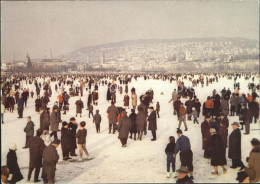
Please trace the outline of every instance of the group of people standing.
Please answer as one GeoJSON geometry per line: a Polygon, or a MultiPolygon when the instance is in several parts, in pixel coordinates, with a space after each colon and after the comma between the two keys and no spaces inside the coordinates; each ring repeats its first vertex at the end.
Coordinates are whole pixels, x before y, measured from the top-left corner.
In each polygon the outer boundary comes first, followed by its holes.
{"type": "MultiPolygon", "coordinates": [[[[205,159],[211,159],[211,164],[214,168],[213,175],[219,175],[218,166],[222,166],[223,174],[227,172],[226,148],[228,148],[228,156],[232,161],[232,169],[240,167],[239,177],[246,176],[243,172],[247,174],[251,182],[258,182],[260,176],[259,163],[259,140],[255,138],[251,141],[253,148],[248,159],[248,167],[244,165],[241,159],[241,135],[239,127],[245,125],[246,129],[245,135],[250,133],[250,123],[257,122],[259,113],[259,105],[257,101],[258,96],[254,89],[246,96],[240,92],[238,87],[232,94],[230,89],[221,90],[221,97],[215,89],[212,94],[202,105],[195,93],[195,88],[200,82],[203,88],[204,82],[203,73],[196,81],[193,75],[188,76],[174,75],[148,75],[136,74],[121,76],[115,74],[107,75],[103,74],[90,76],[31,76],[27,77],[15,76],[8,76],[6,82],[1,85],[2,92],[1,115],[2,123],[4,123],[4,113],[6,109],[12,112],[16,109],[11,105],[13,101],[9,96],[16,96],[20,89],[24,90],[15,100],[19,117],[23,118],[23,110],[26,106],[30,90],[23,87],[24,82],[35,85],[37,97],[35,101],[35,111],[40,113],[40,129],[36,130],[36,136],[34,136],[34,129],[35,125],[30,116],[27,117],[27,123],[24,129],[26,136],[24,149],[29,148],[30,157],[29,170],[27,180],[30,181],[33,170],[35,169],[34,182],[38,182],[40,169],[42,167],[42,176],[44,183],[54,183],[56,166],[60,157],[56,148],[61,144],[63,160],[67,161],[78,156],[75,149],[79,149],[79,161],[83,161],[83,152],[90,160],[90,156],[86,148],[86,140],[87,134],[86,121],[77,122],[73,116],[68,123],[62,120],[61,111],[65,116],[69,109],[69,101],[71,97],[79,99],[75,101],[76,115],[82,117],[82,111],[84,107],[84,103],[81,98],[84,90],[89,91],[87,98],[87,109],[92,117],[96,127],[96,133],[100,134],[100,126],[102,118],[97,108],[95,115],[93,106],[98,106],[99,95],[98,86],[107,85],[106,99],[110,105],[106,110],[109,127],[108,134],[119,132],[118,136],[123,148],[127,147],[128,138],[141,141],[150,129],[152,137],[151,141],[157,141],[157,120],[160,116],[160,102],[157,102],[155,107],[152,106],[154,99],[154,91],[150,89],[138,97],[134,86],[129,97],[128,84],[140,77],[144,77],[144,81],[148,79],[176,81],[178,91],[174,89],[170,102],[173,102],[173,113],[179,122],[176,142],[174,136],[169,136],[169,143],[165,150],[167,157],[167,177],[170,177],[170,167],[172,163],[172,171],[178,173],[177,183],[193,183],[193,155],[189,138],[183,134],[181,127],[184,122],[184,131],[188,131],[187,121],[192,121],[193,116],[193,123],[199,124],[198,120],[202,111],[204,120],[201,124],[202,144],[205,159]],[[52,94],[52,82],[56,83],[55,90],[59,95],[51,110],[49,107],[52,94]],[[231,123],[233,130],[229,136],[228,132],[229,122],[228,116],[234,116],[235,112],[240,122],[231,123]],[[116,94],[118,89],[120,95],[123,95],[123,84],[124,88],[123,107],[116,106],[118,100],[116,94]],[[180,169],[175,170],[175,159],[179,152],[181,164],[180,169]],[[188,78],[192,83],[193,87],[186,87],[183,81],[188,78]],[[80,86],[73,87],[74,80],[79,80],[80,86]],[[131,113],[127,115],[127,109],[131,107],[131,113]],[[69,87],[69,93],[64,89],[69,87]],[[43,84],[37,80],[43,80],[43,84]],[[43,89],[42,98],[40,95],[43,89]],[[90,90],[94,86],[93,92],[90,90]]],[[[7,169],[3,166],[3,173],[9,172],[7,180],[11,183],[19,182],[23,178],[18,165],[16,153],[17,148],[15,144],[11,144],[7,158],[7,169]]],[[[206,77],[206,86],[218,81],[222,74],[216,74],[212,77],[206,77]]],[[[31,89],[31,98],[33,98],[34,91],[31,89]]],[[[233,77],[240,77],[235,75],[233,77]]]]}

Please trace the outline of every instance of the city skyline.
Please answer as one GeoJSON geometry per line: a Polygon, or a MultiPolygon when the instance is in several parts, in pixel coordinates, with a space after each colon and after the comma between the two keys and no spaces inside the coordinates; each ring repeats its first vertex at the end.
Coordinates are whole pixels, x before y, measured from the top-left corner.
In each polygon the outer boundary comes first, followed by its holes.
{"type": "Polygon", "coordinates": [[[17,60],[25,58],[28,51],[32,58],[43,58],[49,55],[51,49],[54,57],[85,47],[109,43],[119,42],[124,40],[147,39],[165,39],[188,38],[221,37],[238,37],[252,39],[259,41],[259,16],[259,1],[155,1],[125,1],[121,2],[117,1],[99,1],[95,2],[91,1],[80,1],[30,2],[9,2],[3,1],[1,5],[2,26],[1,39],[1,60],[13,60],[14,56],[17,60]]]}

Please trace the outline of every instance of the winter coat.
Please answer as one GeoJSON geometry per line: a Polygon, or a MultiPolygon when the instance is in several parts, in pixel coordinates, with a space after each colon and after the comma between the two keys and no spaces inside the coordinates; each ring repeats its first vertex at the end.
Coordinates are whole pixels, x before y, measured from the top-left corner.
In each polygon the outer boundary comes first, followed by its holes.
{"type": "Polygon", "coordinates": [[[49,130],[50,122],[50,116],[48,111],[46,110],[42,112],[40,116],[40,129],[43,130],[49,130]]]}
{"type": "Polygon", "coordinates": [[[61,132],[61,145],[62,151],[66,152],[64,151],[68,150],[66,151],[71,151],[72,147],[72,139],[71,139],[73,134],[72,131],[67,128],[62,127],[61,132]]]}
{"type": "Polygon", "coordinates": [[[105,99],[110,100],[111,100],[111,96],[110,89],[108,87],[107,94],[107,98],[105,99]]]}
{"type": "Polygon", "coordinates": [[[222,121],[224,125],[228,128],[229,126],[229,121],[227,117],[224,117],[224,118],[220,120],[221,123],[222,121]]]}
{"type": "Polygon", "coordinates": [[[118,113],[118,108],[114,105],[112,105],[108,107],[107,111],[109,120],[109,124],[115,124],[117,121],[117,115],[119,112],[118,113]]]}
{"type": "Polygon", "coordinates": [[[186,111],[185,107],[180,107],[179,111],[179,115],[182,116],[186,115],[186,111]]]}
{"type": "Polygon", "coordinates": [[[179,111],[181,102],[180,100],[176,100],[174,103],[174,109],[177,111],[179,111]]]}
{"type": "Polygon", "coordinates": [[[97,101],[98,99],[98,92],[94,91],[93,94],[93,101],[97,101]]]}
{"type": "Polygon", "coordinates": [[[241,133],[239,128],[238,128],[234,130],[233,130],[229,137],[229,144],[228,157],[231,159],[241,159],[241,133]]]}
{"type": "Polygon", "coordinates": [[[224,141],[223,141],[221,136],[217,134],[212,134],[210,138],[208,143],[210,148],[211,148],[212,153],[211,158],[211,165],[214,166],[222,166],[227,164],[225,153],[226,149],[225,148],[224,141]]]}
{"type": "Polygon", "coordinates": [[[224,144],[225,148],[227,148],[227,142],[228,132],[228,128],[225,126],[220,126],[219,131],[218,129],[218,134],[222,137],[224,144]]]}
{"type": "Polygon", "coordinates": [[[77,100],[75,104],[76,104],[76,113],[80,113],[81,115],[82,111],[82,108],[84,108],[84,104],[83,104],[82,100],[77,100]]]}
{"type": "Polygon", "coordinates": [[[42,174],[43,178],[45,178],[49,180],[54,180],[56,168],[56,163],[58,162],[59,158],[58,152],[57,151],[54,145],[51,144],[44,149],[43,154],[43,165],[42,174]]]}
{"type": "Polygon", "coordinates": [[[18,103],[18,108],[24,108],[24,102],[23,98],[19,98],[18,103]]]}
{"type": "Polygon", "coordinates": [[[102,119],[101,115],[98,113],[96,113],[93,117],[93,122],[96,124],[100,124],[102,119]]]}
{"type": "Polygon", "coordinates": [[[68,126],[72,133],[71,139],[72,143],[72,145],[71,149],[76,149],[77,148],[76,139],[76,133],[78,126],[78,125],[71,122],[68,124],[68,126]]]}
{"type": "Polygon", "coordinates": [[[242,109],[241,111],[242,119],[244,122],[249,121],[250,121],[252,116],[251,117],[251,113],[249,109],[242,109]]]}
{"type": "Polygon", "coordinates": [[[212,99],[210,99],[206,101],[205,104],[205,108],[212,109],[213,109],[214,105],[214,103],[212,99]]]}
{"type": "Polygon", "coordinates": [[[160,110],[160,104],[158,102],[156,105],[156,111],[159,112],[160,110]]]}
{"type": "Polygon", "coordinates": [[[78,138],[78,144],[85,144],[86,143],[87,131],[85,128],[84,129],[80,130],[82,129],[79,129],[76,135],[76,138],[78,138]]]}
{"type": "Polygon", "coordinates": [[[256,183],[260,181],[260,151],[259,146],[254,148],[253,148],[251,152],[250,153],[248,162],[249,166],[250,169],[254,170],[255,174],[255,178],[252,180],[249,181],[252,183],[256,183]]]}
{"type": "Polygon", "coordinates": [[[250,112],[251,110],[251,115],[257,117],[258,119],[259,115],[259,103],[254,101],[253,101],[248,104],[249,108],[250,112]]]}
{"type": "Polygon", "coordinates": [[[206,122],[208,121],[203,121],[201,125],[202,141],[202,148],[203,150],[207,150],[207,143],[209,140],[211,135],[210,134],[210,123],[206,122]]]}
{"type": "Polygon", "coordinates": [[[192,112],[193,102],[190,100],[189,100],[185,102],[186,110],[187,110],[187,114],[193,113],[192,112]]]}
{"type": "Polygon", "coordinates": [[[144,112],[143,111],[139,111],[141,112],[138,112],[136,117],[137,131],[140,132],[144,131],[145,130],[146,116],[144,112]]]}
{"type": "Polygon", "coordinates": [[[149,124],[148,125],[148,130],[157,130],[157,125],[156,116],[156,112],[154,111],[152,111],[150,115],[148,117],[149,124]]]}
{"type": "Polygon", "coordinates": [[[30,138],[28,145],[29,146],[30,158],[29,168],[35,168],[42,167],[42,157],[43,151],[45,148],[46,147],[43,140],[39,137],[37,136],[30,138]]]}
{"type": "Polygon", "coordinates": [[[221,99],[221,106],[222,112],[224,116],[228,116],[229,112],[229,104],[227,100],[223,99],[221,99]]]}
{"type": "Polygon", "coordinates": [[[40,111],[41,105],[41,99],[36,99],[35,102],[35,109],[38,113],[40,111]]]}
{"type": "Polygon", "coordinates": [[[65,94],[63,100],[65,101],[63,102],[68,102],[70,97],[68,94],[65,94]]]}
{"type": "Polygon", "coordinates": [[[232,106],[238,106],[238,98],[233,96],[232,96],[230,100],[231,107],[232,106]]]}
{"type": "Polygon", "coordinates": [[[171,155],[175,153],[175,142],[171,142],[173,143],[168,143],[165,149],[165,153],[167,154],[171,154],[171,155]]]}
{"type": "Polygon", "coordinates": [[[118,126],[118,130],[119,134],[118,138],[120,139],[124,138],[128,138],[129,132],[131,128],[131,119],[125,115],[126,116],[122,117],[118,126]]]}
{"type": "Polygon", "coordinates": [[[53,110],[50,116],[50,130],[53,131],[58,131],[59,123],[58,113],[54,111],[53,110]]]}
{"type": "Polygon", "coordinates": [[[127,106],[125,107],[129,106],[129,97],[130,96],[126,95],[124,97],[124,106],[127,106]]]}
{"type": "Polygon", "coordinates": [[[33,122],[31,121],[27,123],[25,129],[24,127],[24,132],[26,132],[26,136],[34,136],[34,126],[35,126],[33,122]]]}
{"type": "Polygon", "coordinates": [[[129,117],[131,120],[131,128],[130,133],[137,133],[137,126],[136,122],[137,114],[135,113],[131,113],[129,117]]]}
{"type": "Polygon", "coordinates": [[[10,183],[14,183],[19,181],[23,179],[23,176],[20,171],[19,165],[18,165],[16,152],[12,150],[9,150],[8,154],[7,155],[7,164],[6,164],[9,169],[9,174],[13,174],[12,181],[11,179],[10,183]]]}
{"type": "Polygon", "coordinates": [[[137,97],[136,93],[133,93],[131,96],[132,102],[132,106],[135,107],[137,106],[137,97]]]}

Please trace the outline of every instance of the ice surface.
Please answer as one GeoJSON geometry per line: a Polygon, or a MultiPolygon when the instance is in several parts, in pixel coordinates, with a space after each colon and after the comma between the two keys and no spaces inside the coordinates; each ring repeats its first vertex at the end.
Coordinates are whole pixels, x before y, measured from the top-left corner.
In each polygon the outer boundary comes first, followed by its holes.
{"type": "MultiPolygon", "coordinates": [[[[56,178],[58,183],[98,183],[102,182],[111,183],[140,183],[153,182],[172,183],[176,181],[173,177],[166,179],[166,156],[164,150],[168,142],[168,136],[174,136],[177,140],[176,130],[178,123],[176,116],[173,116],[173,110],[172,103],[167,103],[171,98],[172,90],[177,87],[175,80],[173,82],[151,79],[146,81],[139,77],[137,81],[133,80],[129,85],[129,91],[135,86],[139,102],[139,96],[150,88],[154,89],[154,105],[158,100],[161,106],[160,117],[157,122],[157,141],[151,142],[152,135],[150,131],[144,136],[142,141],[136,141],[129,139],[127,148],[122,148],[117,134],[108,134],[108,123],[106,110],[109,105],[106,99],[107,86],[99,85],[99,103],[98,107],[94,106],[94,110],[99,109],[102,116],[101,129],[101,134],[96,134],[95,126],[88,117],[88,111],[83,110],[83,117],[76,117],[77,122],[86,121],[88,133],[86,146],[91,156],[96,158],[90,161],[80,162],[71,162],[57,165],[56,178]],[[159,95],[163,91],[165,95],[159,95]]],[[[36,95],[32,98],[28,98],[28,107],[24,109],[24,119],[18,119],[17,110],[13,113],[5,112],[5,124],[2,124],[1,140],[2,151],[1,156],[2,165],[6,164],[6,158],[9,144],[13,142],[17,144],[17,152],[18,160],[24,179],[19,183],[23,183],[27,180],[29,161],[29,149],[22,149],[25,143],[25,134],[23,130],[26,124],[26,117],[31,116],[32,120],[35,124],[35,130],[39,128],[39,114],[34,111],[34,103],[36,95]]],[[[227,159],[228,170],[226,175],[222,174],[222,169],[218,168],[222,176],[213,176],[210,174],[213,169],[210,165],[210,161],[203,158],[202,139],[200,125],[193,125],[193,121],[188,121],[188,131],[183,133],[190,138],[193,154],[194,174],[195,182],[213,182],[217,183],[228,182],[235,182],[236,175],[238,170],[230,170],[231,160],[227,159]]],[[[229,87],[233,92],[233,80],[228,80],[226,78],[220,78],[218,83],[209,84],[209,86],[203,88],[199,85],[194,88],[197,96],[203,104],[207,96],[212,95],[213,88],[219,92],[223,87],[229,87]]],[[[245,160],[251,150],[250,140],[255,137],[259,139],[259,123],[251,125],[251,129],[258,129],[258,130],[251,130],[250,135],[242,135],[242,161],[246,164],[245,160]]],[[[69,122],[69,118],[75,116],[76,111],[75,102],[80,97],[71,97],[69,101],[70,105],[70,110],[66,115],[62,115],[62,119],[69,122]]],[[[247,85],[250,81],[241,77],[238,81],[241,85],[241,92],[248,93],[247,85]]],[[[53,107],[54,101],[58,100],[58,92],[55,92],[54,87],[55,83],[53,81],[52,86],[53,95],[50,99],[49,107],[53,107]]],[[[120,95],[117,91],[117,106],[123,106],[123,98],[124,94],[120,95]]],[[[88,94],[85,90],[82,99],[86,108],[88,94]]],[[[180,164],[179,154],[177,155],[176,168],[179,168],[180,164]]],[[[238,121],[238,117],[229,117],[230,122],[238,121]]],[[[61,146],[59,146],[58,151],[61,162],[62,158],[61,146]]],[[[190,81],[184,80],[186,87],[192,86],[190,81]]],[[[29,85],[29,88],[35,90],[34,85],[29,85]]],[[[203,122],[203,117],[199,117],[199,122],[203,122]]],[[[229,135],[233,128],[230,125],[229,135]]],[[[67,85],[65,90],[69,91],[67,85]]],[[[57,136],[60,138],[60,131],[57,136]]],[[[185,98],[181,100],[185,103],[185,98]]],[[[129,108],[127,113],[130,114],[129,108]]],[[[259,79],[254,80],[259,82],[259,79]]],[[[77,149],[76,154],[79,154],[77,149]]]]}

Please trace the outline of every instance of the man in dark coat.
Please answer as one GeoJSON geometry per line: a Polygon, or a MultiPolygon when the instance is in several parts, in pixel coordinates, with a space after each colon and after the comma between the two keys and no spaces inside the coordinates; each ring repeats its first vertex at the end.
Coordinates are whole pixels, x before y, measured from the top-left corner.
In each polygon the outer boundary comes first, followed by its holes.
{"type": "Polygon", "coordinates": [[[82,114],[82,110],[84,107],[83,101],[81,99],[80,97],[79,100],[77,100],[75,104],[76,104],[76,118],[78,113],[80,114],[80,117],[82,117],[81,114],[82,114]]]}
{"type": "Polygon", "coordinates": [[[131,129],[131,119],[128,117],[127,116],[125,109],[122,113],[123,113],[123,117],[120,120],[118,127],[119,136],[118,137],[120,140],[122,144],[122,147],[126,147],[127,145],[127,141],[130,129],[131,129]]]}
{"type": "Polygon", "coordinates": [[[59,119],[58,114],[57,110],[58,112],[58,108],[54,107],[56,108],[53,108],[53,110],[50,116],[50,130],[53,132],[49,135],[52,136],[54,135],[54,138],[57,139],[57,133],[59,125],[60,120],[59,119]]]}
{"type": "Polygon", "coordinates": [[[241,118],[243,121],[243,125],[245,125],[245,133],[243,134],[249,134],[250,132],[250,126],[251,116],[252,118],[251,114],[252,114],[250,110],[248,109],[247,108],[245,104],[243,104],[242,107],[241,114],[241,118]]]}
{"type": "Polygon", "coordinates": [[[44,149],[43,154],[43,163],[42,176],[44,183],[54,183],[55,174],[56,170],[56,165],[59,159],[59,157],[58,153],[56,149],[60,143],[60,140],[56,139],[51,144],[44,149]]]}
{"type": "Polygon", "coordinates": [[[71,145],[70,156],[77,156],[75,153],[75,149],[77,149],[76,137],[76,133],[78,126],[78,125],[75,118],[73,116],[71,119],[70,117],[70,122],[68,126],[71,132],[72,132],[71,139],[71,145]]]}
{"type": "Polygon", "coordinates": [[[42,166],[42,157],[43,151],[45,148],[46,147],[43,140],[40,137],[42,133],[42,130],[37,130],[36,135],[35,137],[31,138],[28,145],[29,147],[30,153],[30,157],[29,170],[28,177],[27,181],[30,181],[31,175],[33,170],[35,169],[34,178],[34,182],[39,182],[40,180],[38,179],[39,175],[40,169],[42,166]]]}
{"type": "Polygon", "coordinates": [[[72,139],[72,134],[73,134],[71,130],[69,129],[68,124],[68,123],[64,121],[62,122],[61,137],[61,145],[63,156],[63,160],[65,160],[65,161],[72,158],[69,157],[69,153],[72,149],[71,150],[72,146],[72,142],[71,137],[72,139]]]}
{"type": "Polygon", "coordinates": [[[37,99],[35,101],[35,111],[38,112],[40,111],[41,105],[41,101],[40,96],[37,96],[37,99]]]}
{"type": "Polygon", "coordinates": [[[7,155],[7,164],[6,164],[9,170],[9,175],[8,180],[10,184],[18,182],[23,179],[23,176],[20,171],[19,165],[18,165],[16,152],[17,148],[15,144],[11,144],[9,147],[9,151],[7,155]]]}
{"type": "Polygon", "coordinates": [[[215,171],[210,174],[217,175],[218,173],[218,166],[222,166],[224,174],[225,172],[226,174],[227,169],[223,166],[227,164],[226,160],[225,151],[226,151],[223,139],[222,138],[219,134],[217,134],[215,129],[213,128],[211,128],[210,131],[211,135],[210,139],[208,143],[211,149],[211,164],[214,168],[215,171]]]}
{"type": "Polygon", "coordinates": [[[117,115],[119,112],[117,107],[115,106],[113,100],[111,103],[111,107],[110,105],[107,110],[109,122],[109,135],[111,132],[112,125],[113,127],[113,135],[115,132],[115,125],[117,121],[117,115]]]}
{"type": "Polygon", "coordinates": [[[209,149],[207,148],[207,144],[210,138],[210,116],[206,116],[205,120],[202,122],[201,127],[202,139],[203,143],[202,146],[204,147],[202,147],[204,151],[204,158],[210,159],[209,158],[211,157],[211,153],[209,149]]]}
{"type": "Polygon", "coordinates": [[[236,122],[235,121],[232,125],[233,130],[230,135],[229,138],[229,145],[228,156],[231,160],[232,158],[232,166],[229,168],[235,168],[244,166],[241,160],[241,133],[239,128],[239,124],[236,122]]]}
{"type": "Polygon", "coordinates": [[[50,108],[45,109],[41,114],[40,117],[40,129],[43,130],[49,130],[50,122],[50,108]]]}
{"type": "Polygon", "coordinates": [[[18,101],[18,107],[17,108],[19,117],[17,118],[23,118],[23,116],[24,102],[22,97],[20,94],[18,101]]]}
{"type": "Polygon", "coordinates": [[[100,125],[102,118],[100,114],[99,115],[99,110],[96,110],[96,113],[93,117],[93,123],[95,123],[96,127],[96,132],[99,133],[100,133],[100,125]]]}
{"type": "Polygon", "coordinates": [[[137,130],[136,120],[137,114],[135,113],[135,109],[133,109],[132,108],[131,113],[129,117],[131,120],[131,124],[130,137],[128,137],[132,139],[132,134],[134,134],[134,140],[136,140],[136,136],[137,130]]]}
{"type": "Polygon", "coordinates": [[[253,99],[252,102],[249,103],[249,111],[251,112],[252,118],[252,122],[254,117],[254,123],[256,123],[259,117],[259,103],[255,100],[257,99],[253,99]]]}
{"type": "Polygon", "coordinates": [[[34,136],[34,126],[35,126],[33,122],[32,123],[31,118],[29,115],[27,118],[27,123],[25,129],[24,127],[24,132],[26,132],[26,140],[25,147],[23,147],[23,149],[28,148],[28,144],[30,139],[34,136]]]}
{"type": "Polygon", "coordinates": [[[151,141],[155,141],[156,139],[157,122],[156,117],[156,112],[155,112],[153,107],[149,107],[150,115],[148,117],[149,124],[148,126],[148,130],[151,130],[153,136],[153,140],[152,138],[151,141]]]}
{"type": "Polygon", "coordinates": [[[186,111],[188,115],[188,120],[191,120],[191,116],[193,104],[192,98],[190,96],[189,101],[188,99],[185,103],[186,109],[186,111]]]}
{"type": "Polygon", "coordinates": [[[220,124],[222,121],[224,125],[228,128],[229,126],[229,121],[227,117],[225,116],[223,116],[225,115],[221,113],[220,116],[220,124]]]}
{"type": "Polygon", "coordinates": [[[25,90],[22,94],[22,96],[24,103],[25,108],[27,105],[27,99],[28,97],[26,92],[25,90]]]}

